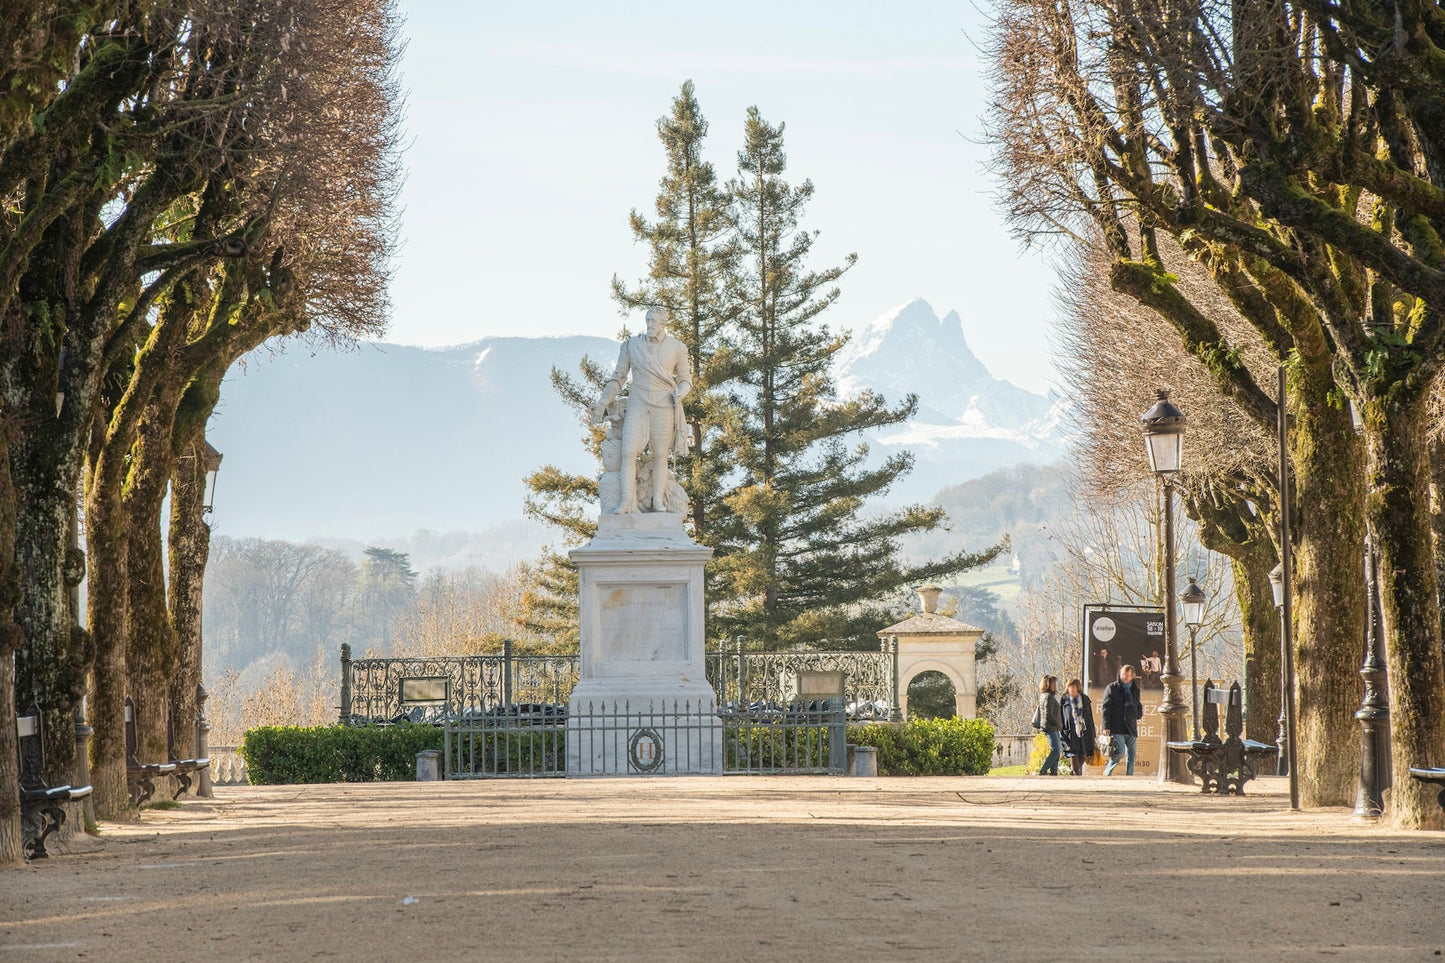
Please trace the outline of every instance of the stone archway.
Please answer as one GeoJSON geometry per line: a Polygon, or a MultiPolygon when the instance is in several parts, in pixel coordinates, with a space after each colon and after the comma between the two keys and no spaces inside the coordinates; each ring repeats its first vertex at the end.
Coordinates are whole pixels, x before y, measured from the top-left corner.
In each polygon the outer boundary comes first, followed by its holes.
{"type": "Polygon", "coordinates": [[[898,708],[903,717],[907,719],[907,686],[923,672],[936,671],[946,676],[954,685],[956,713],[960,718],[974,718],[976,714],[975,648],[984,631],[936,611],[941,588],[929,585],[917,589],[922,602],[922,613],[878,632],[885,645],[892,644],[896,649],[898,708]]]}
{"type": "MultiPolygon", "coordinates": [[[[899,674],[899,710],[905,720],[910,718],[908,707],[909,689],[914,680],[929,672],[936,672],[944,676],[952,684],[954,691],[955,713],[960,718],[974,718],[976,710],[976,690],[970,683],[974,673],[969,671],[967,681],[959,669],[958,663],[962,661],[962,657],[945,661],[929,658],[904,659],[904,651],[907,646],[900,637],[899,674]]],[[[970,642],[968,656],[971,661],[973,647],[970,642]]]]}
{"type": "Polygon", "coordinates": [[[900,682],[900,712],[905,705],[909,718],[922,719],[957,717],[957,685],[950,676],[939,670],[925,670],[915,674],[912,679],[900,682]]]}

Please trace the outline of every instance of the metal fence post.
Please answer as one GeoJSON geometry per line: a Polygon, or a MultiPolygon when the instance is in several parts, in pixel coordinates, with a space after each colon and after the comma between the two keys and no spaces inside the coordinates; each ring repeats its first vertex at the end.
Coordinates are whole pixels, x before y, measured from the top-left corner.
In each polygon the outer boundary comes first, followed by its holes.
{"type": "Polygon", "coordinates": [[[736,640],[736,703],[740,709],[747,704],[744,672],[744,640],[740,635],[736,640]]]}
{"type": "Polygon", "coordinates": [[[503,673],[503,705],[510,708],[512,704],[513,680],[513,671],[512,640],[506,638],[503,642],[503,656],[504,660],[503,673]]]}
{"type": "Polygon", "coordinates": [[[831,774],[845,774],[847,766],[847,732],[845,698],[839,697],[828,700],[829,728],[829,770],[831,774]]]}
{"type": "Polygon", "coordinates": [[[341,643],[340,648],[340,660],[341,668],[340,691],[339,723],[343,725],[349,725],[352,712],[351,669],[351,649],[348,643],[341,643]]]}
{"type": "MultiPolygon", "coordinates": [[[[196,759],[209,760],[209,734],[211,727],[205,715],[205,706],[208,696],[203,686],[198,684],[196,691],[197,716],[195,742],[196,759]]],[[[197,798],[213,798],[211,765],[207,764],[198,771],[197,798]]]]}

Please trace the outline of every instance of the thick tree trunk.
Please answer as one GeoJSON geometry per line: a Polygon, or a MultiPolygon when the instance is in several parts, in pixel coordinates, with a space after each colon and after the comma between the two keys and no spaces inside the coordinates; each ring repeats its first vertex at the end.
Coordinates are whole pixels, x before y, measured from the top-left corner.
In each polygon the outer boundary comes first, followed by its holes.
{"type": "Polygon", "coordinates": [[[175,634],[169,620],[159,513],[160,498],[143,498],[141,504],[129,504],[129,601],[131,633],[126,662],[126,675],[136,707],[137,756],[141,762],[163,762],[167,756],[167,703],[176,662],[175,634]]]}
{"type": "Polygon", "coordinates": [[[1280,712],[1280,622],[1269,581],[1269,573],[1276,562],[1276,555],[1268,545],[1262,545],[1241,553],[1233,563],[1236,598],[1241,612],[1245,669],[1246,737],[1260,742],[1273,743],[1277,736],[1277,723],[1280,712]]]}
{"type": "Polygon", "coordinates": [[[178,655],[175,674],[170,688],[170,717],[177,741],[177,752],[189,757],[197,722],[196,695],[202,672],[202,609],[204,573],[208,561],[210,529],[203,516],[206,467],[203,455],[204,437],[199,435],[177,461],[172,477],[169,532],[168,536],[171,622],[177,639],[178,655]]]}
{"type": "Polygon", "coordinates": [[[1381,589],[1390,700],[1393,785],[1387,805],[1396,824],[1404,828],[1445,828],[1436,793],[1407,777],[1410,766],[1445,766],[1445,662],[1442,658],[1441,623],[1428,491],[1430,478],[1423,404],[1400,386],[1393,395],[1368,398],[1364,409],[1371,454],[1369,508],[1379,548],[1381,589]]]}
{"type": "Polygon", "coordinates": [[[1358,671],[1363,651],[1365,604],[1362,564],[1364,540],[1363,446],[1354,431],[1348,411],[1328,402],[1335,385],[1327,369],[1313,373],[1301,366],[1294,425],[1290,433],[1297,497],[1293,526],[1299,538],[1295,550],[1295,636],[1297,744],[1290,747],[1293,762],[1298,765],[1301,802],[1306,807],[1353,806],[1358,780],[1361,731],[1353,715],[1363,696],[1358,671]]]}
{"type": "Polygon", "coordinates": [[[92,484],[87,503],[89,569],[88,618],[96,650],[89,721],[94,730],[90,750],[94,805],[98,816],[114,817],[131,808],[126,781],[124,703],[126,696],[126,643],[129,626],[127,530],[119,502],[120,485],[92,484]]]}
{"type": "Polygon", "coordinates": [[[19,797],[16,729],[10,721],[16,717],[14,655],[22,640],[22,632],[14,616],[21,586],[20,573],[14,563],[16,502],[9,469],[8,426],[0,421],[0,864],[19,862],[23,857],[22,834],[19,797]]]}
{"type": "Polygon", "coordinates": [[[69,784],[74,770],[73,709],[83,694],[88,655],[85,634],[73,625],[65,567],[75,477],[62,470],[63,461],[55,449],[65,447],[46,432],[28,429],[11,448],[11,469],[16,498],[15,560],[24,584],[14,612],[24,636],[16,656],[16,699],[22,705],[38,704],[45,720],[45,778],[53,784],[69,784]]]}

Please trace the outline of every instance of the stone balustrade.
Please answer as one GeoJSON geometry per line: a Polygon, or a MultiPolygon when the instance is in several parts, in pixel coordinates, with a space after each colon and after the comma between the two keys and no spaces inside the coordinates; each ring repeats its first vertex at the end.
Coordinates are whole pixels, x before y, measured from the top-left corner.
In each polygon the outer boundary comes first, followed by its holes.
{"type": "Polygon", "coordinates": [[[238,751],[236,746],[210,746],[210,761],[211,781],[214,786],[235,786],[248,784],[248,773],[245,761],[238,751]]]}

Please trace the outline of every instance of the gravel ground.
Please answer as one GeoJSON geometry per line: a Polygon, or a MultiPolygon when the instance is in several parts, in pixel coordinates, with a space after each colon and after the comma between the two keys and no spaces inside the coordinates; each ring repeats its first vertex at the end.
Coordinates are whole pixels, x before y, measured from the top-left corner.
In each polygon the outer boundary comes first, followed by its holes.
{"type": "Polygon", "coordinates": [[[1289,814],[1279,779],[1259,779],[1244,799],[1204,797],[1141,779],[733,777],[218,788],[216,799],[143,814],[136,823],[108,823],[90,849],[0,873],[0,960],[224,958],[230,960],[805,959],[1284,958],[1435,958],[1445,949],[1445,833],[1402,833],[1350,823],[1346,810],[1289,814]]]}

